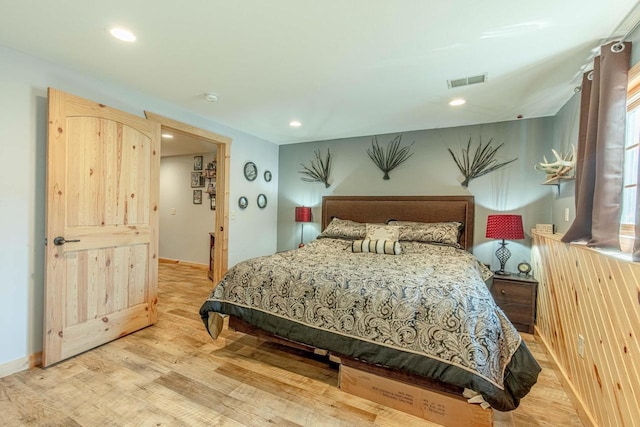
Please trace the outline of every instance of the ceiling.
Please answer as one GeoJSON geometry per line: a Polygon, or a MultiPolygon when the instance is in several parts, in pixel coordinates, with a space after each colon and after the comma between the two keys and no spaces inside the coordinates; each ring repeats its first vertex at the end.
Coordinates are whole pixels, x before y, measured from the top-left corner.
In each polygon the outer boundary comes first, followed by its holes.
{"type": "Polygon", "coordinates": [[[511,1],[328,0],[322,1],[279,0],[187,0],[113,0],[98,2],[82,0],[0,0],[0,44],[172,103],[217,122],[278,144],[457,126],[554,115],[571,96],[599,43],[629,30],[639,17],[633,11],[637,0],[565,0],[511,1]],[[488,82],[449,90],[446,80],[475,75],[488,72],[488,82]],[[135,32],[138,41],[129,44],[112,38],[107,29],[117,24],[135,32]],[[449,107],[448,101],[463,96],[468,102],[460,107],[449,107]],[[216,93],[218,102],[206,102],[204,93],[216,93]],[[288,122],[298,119],[303,125],[293,129],[288,122]]]}
{"type": "Polygon", "coordinates": [[[206,140],[187,134],[180,133],[173,131],[162,131],[161,152],[161,157],[181,156],[185,155],[206,153],[209,154],[215,154],[217,151],[217,145],[206,140]]]}

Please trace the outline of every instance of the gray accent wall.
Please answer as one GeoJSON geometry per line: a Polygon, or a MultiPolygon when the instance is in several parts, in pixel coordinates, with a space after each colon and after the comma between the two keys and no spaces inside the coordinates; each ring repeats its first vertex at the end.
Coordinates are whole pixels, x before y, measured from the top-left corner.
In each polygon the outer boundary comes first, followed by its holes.
{"type": "MultiPolygon", "coordinates": [[[[544,174],[534,170],[534,165],[550,152],[554,138],[554,117],[549,117],[452,128],[403,132],[402,145],[414,142],[413,149],[414,155],[392,172],[388,181],[382,180],[383,174],[367,155],[367,148],[371,148],[372,136],[295,144],[280,146],[279,155],[278,250],[295,249],[300,240],[301,225],[294,222],[294,206],[312,206],[313,222],[304,226],[304,243],[313,240],[320,232],[322,195],[474,195],[476,204],[476,215],[474,239],[474,252],[481,261],[497,269],[499,265],[494,253],[498,246],[498,241],[485,238],[487,215],[502,212],[522,214],[526,239],[508,243],[513,255],[506,265],[509,270],[515,270],[517,263],[530,260],[530,230],[538,223],[552,222],[552,206],[555,195],[555,186],[543,186],[544,174]],[[463,179],[447,148],[458,154],[472,137],[472,152],[480,139],[485,143],[493,138],[494,145],[504,143],[497,156],[501,162],[517,157],[517,161],[501,169],[471,181],[467,190],[460,185],[463,179]],[[329,148],[333,158],[329,189],[321,183],[302,182],[299,172],[302,163],[309,164],[318,148],[324,156],[329,148]]],[[[398,134],[377,135],[378,143],[383,147],[398,134]]]]}
{"type": "MultiPolygon", "coordinates": [[[[566,153],[570,151],[572,143],[577,149],[578,141],[580,105],[580,93],[576,93],[555,116],[553,122],[553,142],[552,146],[557,151],[566,153]]],[[[558,187],[554,189],[554,196],[552,206],[552,222],[556,227],[556,231],[560,233],[566,232],[575,217],[575,181],[563,181],[558,187]],[[568,220],[565,220],[565,210],[569,210],[568,220]]],[[[556,159],[550,151],[545,155],[550,162],[556,159]]]]}

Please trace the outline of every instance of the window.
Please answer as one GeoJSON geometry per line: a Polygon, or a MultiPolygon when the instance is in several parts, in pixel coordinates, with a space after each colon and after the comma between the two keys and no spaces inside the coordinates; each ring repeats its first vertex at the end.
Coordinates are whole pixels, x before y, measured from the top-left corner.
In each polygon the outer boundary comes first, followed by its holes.
{"type": "Polygon", "coordinates": [[[638,186],[638,172],[640,153],[640,62],[629,70],[629,77],[627,103],[627,116],[625,146],[624,167],[623,195],[620,239],[622,250],[626,252],[631,252],[635,233],[636,210],[638,209],[638,202],[637,198],[638,186]]]}

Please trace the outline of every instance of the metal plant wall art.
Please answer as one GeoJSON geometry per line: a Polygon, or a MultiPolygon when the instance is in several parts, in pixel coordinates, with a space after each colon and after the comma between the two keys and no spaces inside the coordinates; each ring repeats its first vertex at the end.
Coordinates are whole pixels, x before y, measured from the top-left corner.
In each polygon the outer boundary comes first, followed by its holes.
{"type": "Polygon", "coordinates": [[[493,137],[483,146],[481,139],[472,156],[471,151],[471,144],[472,140],[470,136],[466,149],[462,149],[462,152],[458,158],[449,147],[448,150],[465,179],[461,184],[466,189],[470,181],[474,179],[494,171],[510,163],[514,162],[517,158],[505,162],[499,163],[495,157],[497,152],[504,144],[493,147],[492,145],[493,137]]]}
{"type": "Polygon", "coordinates": [[[390,180],[389,173],[391,171],[411,157],[413,154],[410,150],[415,141],[408,146],[400,147],[402,135],[398,135],[390,141],[385,152],[379,145],[376,137],[374,136],[372,140],[372,146],[367,152],[372,161],[377,165],[384,174],[383,180],[390,180]]]}
{"type": "Polygon", "coordinates": [[[552,182],[558,179],[569,179],[574,177],[577,156],[575,147],[572,143],[571,148],[571,152],[567,153],[559,153],[553,149],[551,150],[556,159],[554,162],[549,162],[545,156],[542,157],[544,161],[534,166],[534,170],[545,172],[546,174],[546,183],[552,182]]]}
{"type": "Polygon", "coordinates": [[[308,182],[320,182],[324,183],[327,189],[330,185],[328,182],[330,173],[331,159],[330,149],[327,149],[326,157],[322,158],[320,150],[314,151],[315,159],[311,161],[309,166],[302,164],[301,165],[303,169],[298,171],[302,175],[301,180],[308,182]]]}

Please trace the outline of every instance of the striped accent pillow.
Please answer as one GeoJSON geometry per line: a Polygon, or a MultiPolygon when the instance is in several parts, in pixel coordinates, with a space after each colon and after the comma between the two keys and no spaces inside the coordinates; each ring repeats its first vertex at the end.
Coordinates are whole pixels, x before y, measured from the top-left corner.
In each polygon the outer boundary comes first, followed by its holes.
{"type": "Polygon", "coordinates": [[[401,255],[401,247],[399,241],[387,240],[373,240],[365,239],[363,240],[354,240],[352,243],[352,253],[372,253],[394,255],[401,255]]]}

